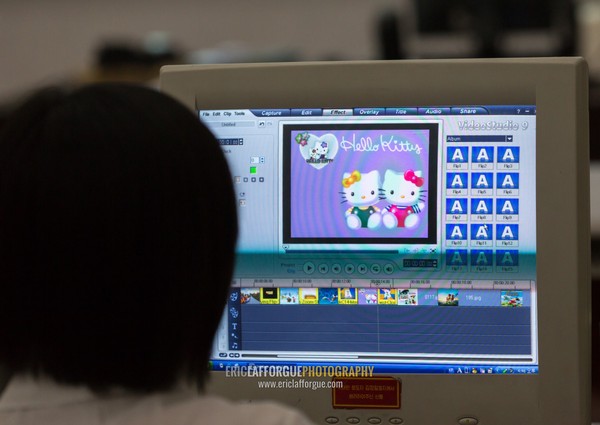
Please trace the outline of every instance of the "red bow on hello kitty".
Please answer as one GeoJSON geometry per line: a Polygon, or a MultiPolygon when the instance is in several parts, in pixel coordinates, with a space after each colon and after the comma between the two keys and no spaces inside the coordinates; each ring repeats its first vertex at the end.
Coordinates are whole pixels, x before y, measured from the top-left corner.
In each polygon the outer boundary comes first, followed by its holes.
{"type": "Polygon", "coordinates": [[[404,173],[404,176],[405,180],[409,181],[416,185],[417,187],[421,187],[424,183],[424,179],[421,177],[416,176],[416,175],[413,170],[409,170],[404,173]]]}

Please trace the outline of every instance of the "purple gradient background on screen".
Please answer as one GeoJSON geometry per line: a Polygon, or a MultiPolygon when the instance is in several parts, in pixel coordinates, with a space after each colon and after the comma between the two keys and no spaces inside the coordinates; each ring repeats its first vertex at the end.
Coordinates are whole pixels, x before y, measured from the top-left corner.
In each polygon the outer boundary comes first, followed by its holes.
{"type": "MultiPolygon", "coordinates": [[[[428,236],[428,223],[429,191],[425,192],[425,208],[420,212],[418,225],[412,228],[397,228],[389,229],[384,226],[374,230],[366,228],[351,229],[346,225],[345,211],[352,206],[347,202],[343,204],[342,185],[343,174],[357,170],[363,173],[379,170],[381,186],[387,169],[403,173],[408,170],[421,171],[426,184],[421,188],[428,191],[430,187],[429,172],[429,130],[392,130],[388,129],[374,130],[329,130],[311,131],[308,126],[304,131],[291,131],[291,190],[290,194],[291,238],[351,238],[361,237],[376,238],[423,238],[428,236]],[[321,169],[317,169],[307,162],[301,153],[300,146],[295,139],[298,134],[304,132],[320,137],[326,134],[334,134],[340,146],[334,160],[321,169]],[[391,152],[383,149],[380,143],[382,136],[387,142],[392,138],[399,142],[404,141],[422,147],[420,154],[414,152],[391,152]],[[374,146],[379,144],[379,150],[373,152],[344,150],[341,145],[342,140],[359,141],[364,138],[372,140],[374,146]]],[[[375,206],[382,210],[390,204],[385,200],[379,200],[375,206]]]]}

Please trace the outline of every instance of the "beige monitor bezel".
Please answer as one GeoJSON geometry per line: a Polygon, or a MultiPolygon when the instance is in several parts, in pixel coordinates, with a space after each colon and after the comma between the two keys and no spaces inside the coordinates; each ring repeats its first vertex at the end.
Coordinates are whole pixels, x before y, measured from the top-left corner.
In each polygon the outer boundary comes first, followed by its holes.
{"type": "Polygon", "coordinates": [[[224,374],[214,373],[210,390],[237,399],[274,398],[302,409],[318,423],[324,423],[324,417],[335,416],[344,424],[348,417],[358,417],[364,424],[370,417],[380,417],[385,424],[392,417],[401,417],[406,424],[431,424],[454,423],[461,417],[475,416],[483,424],[590,424],[591,375],[590,358],[590,270],[589,171],[587,66],[581,58],[546,58],[536,59],[453,60],[224,65],[196,66],[167,66],[161,70],[161,89],[192,109],[301,108],[350,105],[354,107],[536,104],[537,224],[537,265],[539,356],[540,373],[536,375],[510,376],[402,375],[402,408],[396,411],[378,410],[336,410],[331,408],[331,393],[327,391],[258,390],[254,379],[225,379],[224,374]]]}

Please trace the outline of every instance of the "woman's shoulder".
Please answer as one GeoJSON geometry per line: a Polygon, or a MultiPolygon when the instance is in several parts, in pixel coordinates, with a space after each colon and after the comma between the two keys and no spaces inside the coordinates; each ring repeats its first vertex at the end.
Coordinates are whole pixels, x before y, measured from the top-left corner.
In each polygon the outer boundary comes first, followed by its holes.
{"type": "Polygon", "coordinates": [[[177,424],[226,424],[265,425],[308,425],[313,424],[303,414],[289,407],[272,402],[255,402],[247,403],[230,401],[219,397],[211,396],[201,396],[189,399],[181,403],[174,403],[170,406],[165,406],[164,413],[170,419],[167,423],[172,424],[172,420],[176,418],[181,419],[177,424]]]}
{"type": "Polygon", "coordinates": [[[89,425],[218,425],[222,424],[267,425],[310,425],[311,423],[305,416],[289,407],[271,402],[256,402],[246,403],[230,401],[220,397],[198,395],[194,389],[187,387],[168,392],[145,395],[134,394],[122,391],[115,391],[102,395],[94,394],[84,387],[65,386],[46,380],[37,380],[27,377],[18,377],[11,381],[0,398],[0,423],[23,425],[78,423],[89,425]]]}

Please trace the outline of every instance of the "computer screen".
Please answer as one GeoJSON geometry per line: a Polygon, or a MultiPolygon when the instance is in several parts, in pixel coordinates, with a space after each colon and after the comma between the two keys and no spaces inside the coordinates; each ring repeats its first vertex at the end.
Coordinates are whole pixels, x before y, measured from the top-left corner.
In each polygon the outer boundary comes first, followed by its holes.
{"type": "Polygon", "coordinates": [[[161,74],[161,88],[189,106],[220,142],[231,169],[240,223],[236,265],[227,304],[212,350],[210,392],[242,400],[275,399],[301,409],[317,423],[517,423],[540,424],[589,423],[589,194],[587,122],[587,71],[582,59],[458,60],[166,67],[161,74]]]}
{"type": "Polygon", "coordinates": [[[283,365],[328,367],[335,366],[373,366],[374,372],[518,374],[537,373],[536,246],[535,105],[462,105],[402,107],[351,107],[342,104],[338,107],[269,109],[198,110],[198,116],[218,138],[228,159],[235,185],[241,229],[238,245],[239,259],[224,320],[212,354],[215,370],[238,367],[283,365]]]}

